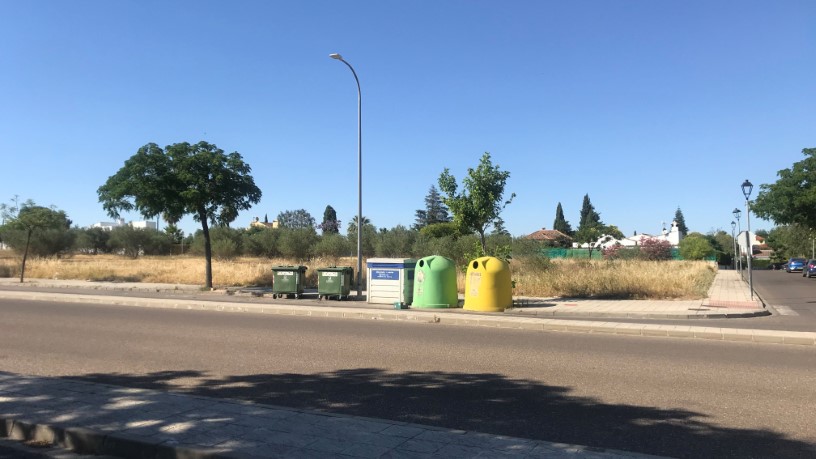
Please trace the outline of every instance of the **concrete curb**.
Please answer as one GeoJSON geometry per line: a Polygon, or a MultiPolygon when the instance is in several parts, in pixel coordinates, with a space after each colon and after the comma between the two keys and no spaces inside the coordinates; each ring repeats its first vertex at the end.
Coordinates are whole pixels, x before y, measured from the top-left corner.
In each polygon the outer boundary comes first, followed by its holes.
{"type": "MultiPolygon", "coordinates": [[[[670,325],[641,324],[598,321],[561,320],[548,318],[489,315],[456,310],[391,310],[317,306],[302,303],[298,305],[245,303],[167,298],[141,298],[113,296],[11,291],[0,290],[0,298],[26,300],[77,302],[143,307],[232,312],[251,312],[269,314],[347,319],[406,321],[538,331],[579,332],[651,337],[691,338],[726,341],[804,345],[816,346],[816,332],[805,332],[670,325]]],[[[761,310],[762,315],[769,315],[768,310],[761,310]]]]}
{"type": "Polygon", "coordinates": [[[160,441],[152,442],[140,437],[134,437],[122,434],[109,434],[82,427],[64,427],[15,419],[0,418],[0,437],[18,441],[35,441],[61,447],[79,454],[104,455],[126,458],[154,459],[217,459],[234,457],[222,449],[194,448],[174,446],[160,441]]]}

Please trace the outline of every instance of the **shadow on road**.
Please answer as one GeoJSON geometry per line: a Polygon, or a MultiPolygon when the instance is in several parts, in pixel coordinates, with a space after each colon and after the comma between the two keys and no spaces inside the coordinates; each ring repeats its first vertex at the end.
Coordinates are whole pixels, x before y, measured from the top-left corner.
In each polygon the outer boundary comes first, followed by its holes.
{"type": "Polygon", "coordinates": [[[380,418],[557,442],[571,443],[677,457],[816,457],[816,445],[790,438],[772,431],[724,428],[709,422],[703,414],[681,409],[660,409],[650,407],[606,404],[591,398],[570,396],[570,388],[544,385],[534,381],[509,379],[497,374],[471,374],[436,372],[391,373],[375,367],[314,374],[263,374],[218,378],[196,371],[170,371],[140,375],[118,374],[88,374],[77,379],[123,386],[153,389],[220,398],[237,399],[282,406],[380,418]]]}

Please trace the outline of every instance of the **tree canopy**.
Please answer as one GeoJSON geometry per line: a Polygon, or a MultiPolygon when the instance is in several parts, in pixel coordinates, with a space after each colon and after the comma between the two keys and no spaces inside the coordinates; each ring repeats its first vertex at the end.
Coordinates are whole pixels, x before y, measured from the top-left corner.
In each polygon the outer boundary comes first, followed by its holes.
{"type": "Polygon", "coordinates": [[[339,234],[341,223],[337,218],[336,210],[330,205],[327,205],[324,211],[322,223],[319,226],[322,231],[322,234],[339,234]]]}
{"type": "Polygon", "coordinates": [[[418,230],[430,225],[452,221],[448,209],[444,204],[441,196],[436,186],[432,185],[429,190],[425,198],[425,208],[415,211],[415,220],[414,229],[418,230]]]}
{"type": "Polygon", "coordinates": [[[281,228],[299,229],[308,228],[315,228],[315,220],[310,213],[303,209],[282,211],[278,214],[277,219],[281,228]]]}
{"type": "Polygon", "coordinates": [[[196,144],[184,142],[170,145],[163,149],[153,142],[142,147],[125,162],[124,166],[106,181],[97,191],[100,203],[111,217],[118,217],[121,211],[137,211],[148,217],[163,215],[170,222],[179,221],[183,215],[191,214],[195,220],[201,222],[205,243],[205,258],[206,262],[205,287],[212,288],[212,252],[208,223],[225,225],[237,218],[238,212],[249,208],[259,202],[262,194],[250,174],[251,169],[238,152],[226,154],[214,145],[203,141],[196,144]]]}
{"type": "Polygon", "coordinates": [[[557,206],[555,219],[553,225],[553,229],[559,231],[564,234],[569,236],[573,236],[573,231],[571,226],[565,218],[562,206],[560,201],[557,206]]]}
{"type": "Polygon", "coordinates": [[[806,148],[801,151],[806,158],[796,163],[790,168],[781,170],[777,173],[779,179],[774,183],[761,185],[758,195],[751,208],[759,218],[773,220],[776,224],[789,225],[802,225],[808,228],[816,228],[816,148],[806,148]]]}
{"type": "Polygon", "coordinates": [[[454,216],[453,221],[464,230],[478,233],[483,253],[487,251],[485,235],[488,227],[496,222],[501,212],[515,198],[515,193],[511,193],[509,200],[504,200],[505,187],[510,175],[508,171],[502,171],[498,165],[493,166],[490,153],[485,152],[476,168],[468,168],[467,175],[462,181],[462,191],[458,192],[458,185],[455,178],[446,167],[438,179],[439,189],[446,195],[442,200],[454,216]]]}
{"type": "Polygon", "coordinates": [[[681,238],[686,236],[688,233],[688,228],[685,221],[682,211],[678,205],[675,215],[674,220],[677,224],[678,231],[680,234],[681,238]]]}
{"type": "Polygon", "coordinates": [[[15,205],[14,207],[3,206],[2,210],[4,223],[0,230],[0,238],[14,250],[22,254],[20,277],[20,283],[24,282],[26,264],[32,245],[38,245],[41,250],[37,255],[54,255],[70,248],[72,241],[71,235],[68,233],[71,223],[64,211],[36,205],[33,201],[29,200],[19,206],[15,205]]]}

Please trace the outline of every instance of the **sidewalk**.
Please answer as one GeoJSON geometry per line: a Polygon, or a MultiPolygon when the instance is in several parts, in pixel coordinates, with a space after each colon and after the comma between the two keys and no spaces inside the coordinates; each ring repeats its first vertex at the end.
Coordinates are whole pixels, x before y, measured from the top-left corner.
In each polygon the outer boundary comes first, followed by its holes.
{"type": "Polygon", "coordinates": [[[620,451],[532,440],[398,422],[194,396],[98,384],[68,379],[34,377],[0,372],[0,437],[57,444],[82,454],[101,454],[119,457],[158,458],[275,457],[320,458],[429,458],[441,457],[608,458],[639,458],[656,457],[620,451]]]}

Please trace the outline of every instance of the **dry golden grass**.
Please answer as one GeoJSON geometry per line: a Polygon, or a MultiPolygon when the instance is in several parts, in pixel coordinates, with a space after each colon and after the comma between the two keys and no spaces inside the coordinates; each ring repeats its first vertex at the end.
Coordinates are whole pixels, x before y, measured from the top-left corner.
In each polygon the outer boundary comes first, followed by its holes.
{"type": "MultiPolygon", "coordinates": [[[[512,278],[515,282],[514,295],[537,297],[578,297],[652,299],[693,299],[704,298],[716,273],[716,267],[708,262],[681,261],[655,262],[627,260],[610,261],[600,260],[554,260],[521,258],[511,262],[512,278]]],[[[32,259],[27,263],[26,278],[34,278],[191,284],[203,285],[205,265],[203,258],[188,256],[127,258],[114,255],[76,255],[61,259],[32,259]]],[[[231,260],[213,260],[213,282],[215,287],[242,286],[270,286],[272,281],[271,266],[299,264],[290,260],[243,257],[231,260]]],[[[317,259],[305,264],[308,269],[303,283],[307,286],[317,286],[317,268],[332,266],[356,266],[356,258],[317,259]]],[[[19,257],[9,252],[0,252],[0,277],[19,277],[19,257]]],[[[464,292],[464,272],[458,275],[458,289],[464,292]]]]}
{"type": "Polygon", "coordinates": [[[516,285],[515,294],[520,296],[555,297],[584,297],[635,299],[695,299],[704,298],[716,274],[716,265],[702,261],[577,260],[566,259],[553,261],[548,264],[522,259],[513,261],[511,267],[516,285]]]}

